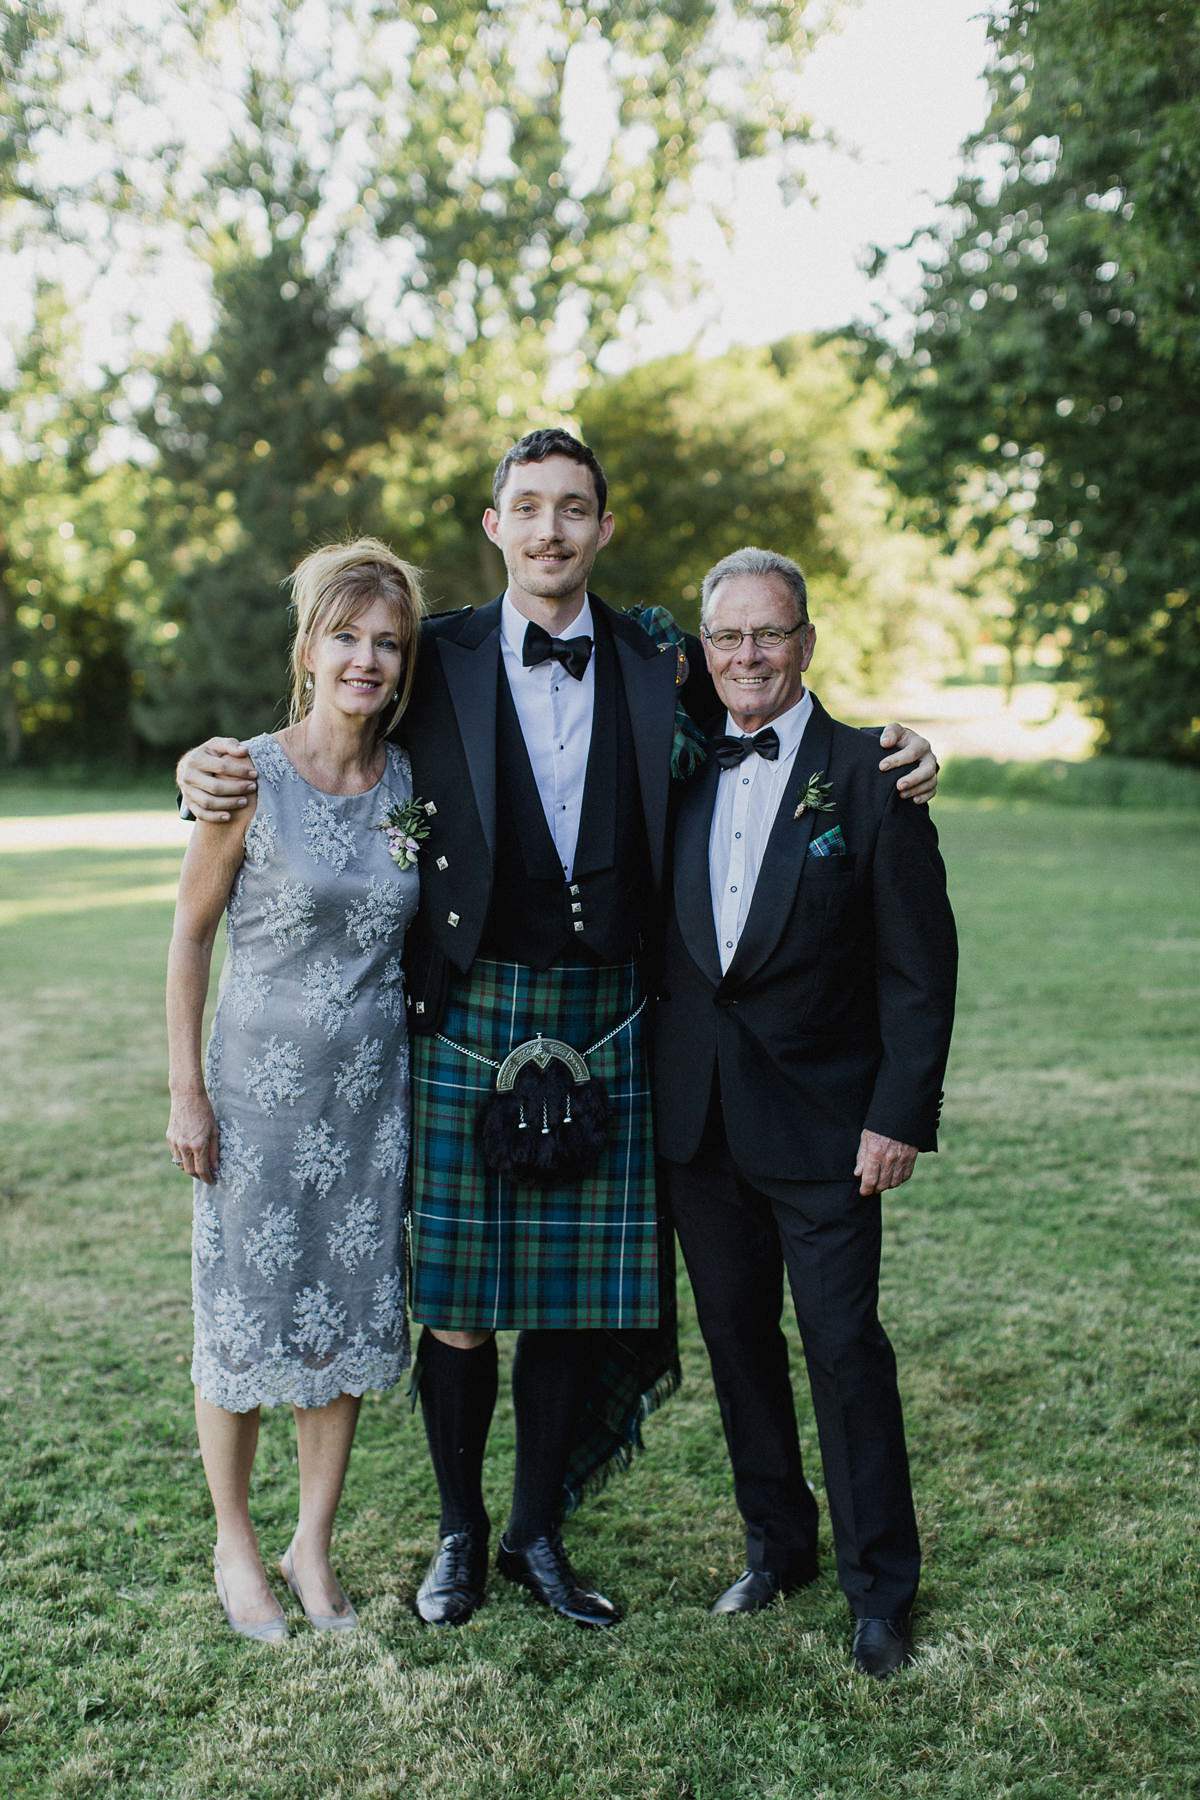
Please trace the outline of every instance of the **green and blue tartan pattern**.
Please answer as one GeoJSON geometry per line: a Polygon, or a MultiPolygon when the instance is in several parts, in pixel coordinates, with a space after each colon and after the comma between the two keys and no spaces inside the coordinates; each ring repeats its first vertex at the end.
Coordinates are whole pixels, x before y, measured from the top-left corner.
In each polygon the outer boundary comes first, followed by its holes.
{"type": "MultiPolygon", "coordinates": [[[[614,1110],[609,1142],[596,1167],[585,1177],[550,1189],[513,1183],[486,1167],[480,1147],[478,1115],[494,1091],[496,1071],[424,1033],[413,1038],[413,1186],[409,1220],[413,1318],[443,1329],[636,1329],[657,1327],[659,1308],[651,1107],[642,1018],[636,1019],[587,1059],[592,1074],[605,1080],[614,1110]]],[[[636,962],[609,967],[574,959],[540,972],[518,964],[481,958],[452,987],[440,1028],[445,1037],[499,1062],[539,1031],[584,1051],[634,1012],[643,996],[636,962]]]]}
{"type": "Polygon", "coordinates": [[[846,845],[840,825],[835,825],[811,841],[808,847],[808,855],[817,858],[824,858],[846,854],[846,845]]]}

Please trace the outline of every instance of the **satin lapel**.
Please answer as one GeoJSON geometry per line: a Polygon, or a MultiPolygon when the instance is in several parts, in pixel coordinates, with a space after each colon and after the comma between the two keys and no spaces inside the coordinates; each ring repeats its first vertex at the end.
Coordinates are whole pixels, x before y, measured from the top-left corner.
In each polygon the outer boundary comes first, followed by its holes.
{"type": "Polygon", "coordinates": [[[736,983],[751,977],[776,948],[791,912],[810,840],[820,813],[809,810],[797,820],[794,815],[801,795],[812,773],[826,773],[832,749],[832,721],[814,698],[813,711],[798,750],[788,784],[781,799],[758,874],[749,913],[725,979],[736,983]]]}
{"type": "Polygon", "coordinates": [[[617,789],[614,778],[619,756],[617,713],[617,666],[612,637],[598,608],[594,606],[595,625],[593,722],[581,808],[580,827],[573,867],[576,876],[612,866],[615,854],[617,789]]]}
{"type": "Polygon", "coordinates": [[[496,847],[496,795],[495,786],[501,605],[499,599],[470,614],[458,639],[439,635],[436,642],[464,748],[475,801],[488,847],[494,855],[496,847]]]}
{"type": "MultiPolygon", "coordinates": [[[[641,797],[656,887],[661,890],[663,882],[671,756],[674,730],[676,660],[673,655],[644,650],[650,641],[639,627],[634,626],[605,606],[603,616],[611,628],[630,716],[641,797]]],[[[592,596],[593,610],[605,604],[592,596]]]]}
{"type": "Polygon", "coordinates": [[[720,771],[712,757],[689,782],[679,809],[674,842],[674,901],[676,917],[683,941],[696,964],[715,983],[722,979],[712,904],[709,864],[709,842],[711,822],[720,771]]]}

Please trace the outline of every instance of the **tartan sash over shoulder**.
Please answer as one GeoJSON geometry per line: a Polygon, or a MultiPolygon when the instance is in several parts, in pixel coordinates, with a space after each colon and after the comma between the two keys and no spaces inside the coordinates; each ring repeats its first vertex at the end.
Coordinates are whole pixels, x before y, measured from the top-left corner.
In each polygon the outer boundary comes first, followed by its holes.
{"type": "Polygon", "coordinates": [[[614,1109],[608,1144],[594,1169],[572,1182],[544,1189],[510,1182],[487,1167],[480,1150],[478,1113],[494,1090],[495,1070],[428,1034],[413,1039],[413,1183],[409,1226],[412,1314],[418,1322],[443,1329],[580,1329],[599,1332],[593,1388],[568,1479],[568,1504],[633,1452],[640,1419],[678,1385],[672,1245],[669,1226],[657,1221],[650,1097],[642,1018],[631,1018],[643,996],[637,962],[608,966],[570,958],[539,972],[521,964],[478,958],[467,975],[453,981],[440,1025],[445,1037],[498,1062],[540,1031],[584,1051],[625,1019],[623,1029],[586,1060],[608,1089],[614,1109]]]}

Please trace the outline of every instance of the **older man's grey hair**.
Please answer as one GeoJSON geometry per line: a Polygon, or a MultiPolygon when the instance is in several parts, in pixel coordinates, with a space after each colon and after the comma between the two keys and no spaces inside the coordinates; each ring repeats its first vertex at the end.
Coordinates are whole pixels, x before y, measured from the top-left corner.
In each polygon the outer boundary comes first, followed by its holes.
{"type": "Polygon", "coordinates": [[[707,625],[712,609],[714,591],[721,582],[732,577],[778,575],[785,581],[795,603],[798,623],[808,623],[807,588],[804,575],[798,564],[781,554],[751,546],[737,550],[721,560],[708,571],[703,580],[702,593],[701,622],[707,625]]]}

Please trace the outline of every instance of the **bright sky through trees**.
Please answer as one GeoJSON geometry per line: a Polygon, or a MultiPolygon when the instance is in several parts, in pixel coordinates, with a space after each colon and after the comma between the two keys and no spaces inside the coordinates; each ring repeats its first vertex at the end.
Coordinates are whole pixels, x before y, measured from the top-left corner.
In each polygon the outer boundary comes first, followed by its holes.
{"type": "Polygon", "coordinates": [[[987,0],[862,0],[848,9],[842,29],[822,36],[799,77],[800,102],[837,144],[809,144],[802,157],[809,194],[785,206],[770,162],[742,168],[737,178],[737,236],[729,246],[699,205],[676,235],[677,251],[700,261],[710,293],[681,314],[664,299],[653,324],[638,336],[640,354],[659,354],[681,348],[701,328],[700,350],[718,353],[733,343],[769,343],[799,331],[830,329],[871,314],[875,304],[900,311],[920,280],[916,256],[893,258],[884,280],[872,286],[860,267],[872,245],[896,245],[929,221],[958,179],[961,144],[986,118],[987,0]]]}
{"type": "MultiPolygon", "coordinates": [[[[877,300],[900,306],[917,277],[915,263],[892,262],[886,285],[872,290],[858,267],[870,245],[896,243],[925,222],[955,183],[958,145],[985,117],[985,0],[921,0],[914,7],[895,0],[860,0],[847,9],[842,31],[823,35],[799,79],[800,94],[820,130],[836,135],[838,146],[808,145],[801,158],[810,193],[785,206],[776,183],[779,171],[768,159],[730,175],[714,166],[697,181],[697,203],[674,237],[679,257],[700,262],[706,293],[683,309],[664,296],[629,351],[638,358],[678,350],[698,339],[702,351],[718,352],[734,342],[765,343],[798,331],[833,327],[868,314],[877,300]],[[730,179],[736,180],[737,236],[727,245],[703,203],[730,179]]],[[[184,255],[160,261],[148,287],[144,268],[135,280],[118,270],[96,283],[78,250],[59,266],[81,298],[86,362],[105,360],[113,321],[132,309],[158,321],[163,336],[171,318],[184,317],[194,330],[206,319],[206,284],[202,271],[184,255]]],[[[0,337],[21,334],[29,324],[30,292],[18,259],[0,293],[0,337]]],[[[606,137],[604,129],[578,138],[578,154],[586,161],[586,144],[606,137]]],[[[190,127],[203,140],[206,118],[198,111],[190,127]]],[[[610,350],[607,361],[615,366],[631,360],[610,350]]]]}
{"type": "Polygon", "coordinates": [[[298,545],[369,528],[437,572],[441,599],[475,599],[499,578],[478,539],[479,476],[528,425],[584,417],[619,389],[643,438],[653,394],[658,492],[633,496],[646,445],[604,425],[614,483],[675,548],[657,583],[686,606],[701,572],[778,503],[790,550],[824,573],[826,604],[855,617],[844,637],[874,676],[910,643],[899,592],[928,594],[930,582],[896,566],[881,487],[834,480],[832,468],[884,450],[890,427],[867,400],[848,461],[835,425],[847,407],[845,372],[804,345],[804,332],[871,314],[857,261],[931,223],[954,182],[957,146],[982,114],[986,34],[965,0],[721,0],[719,5],[623,0],[590,11],[575,0],[433,0],[402,9],[360,0],[31,0],[2,36],[7,78],[0,115],[11,348],[0,422],[0,556],[0,740],[14,761],[27,745],[181,743],[271,715],[287,623],[276,596],[298,545]],[[888,579],[871,577],[886,542],[888,579]],[[664,491],[663,470],[691,473],[664,491]]]}

